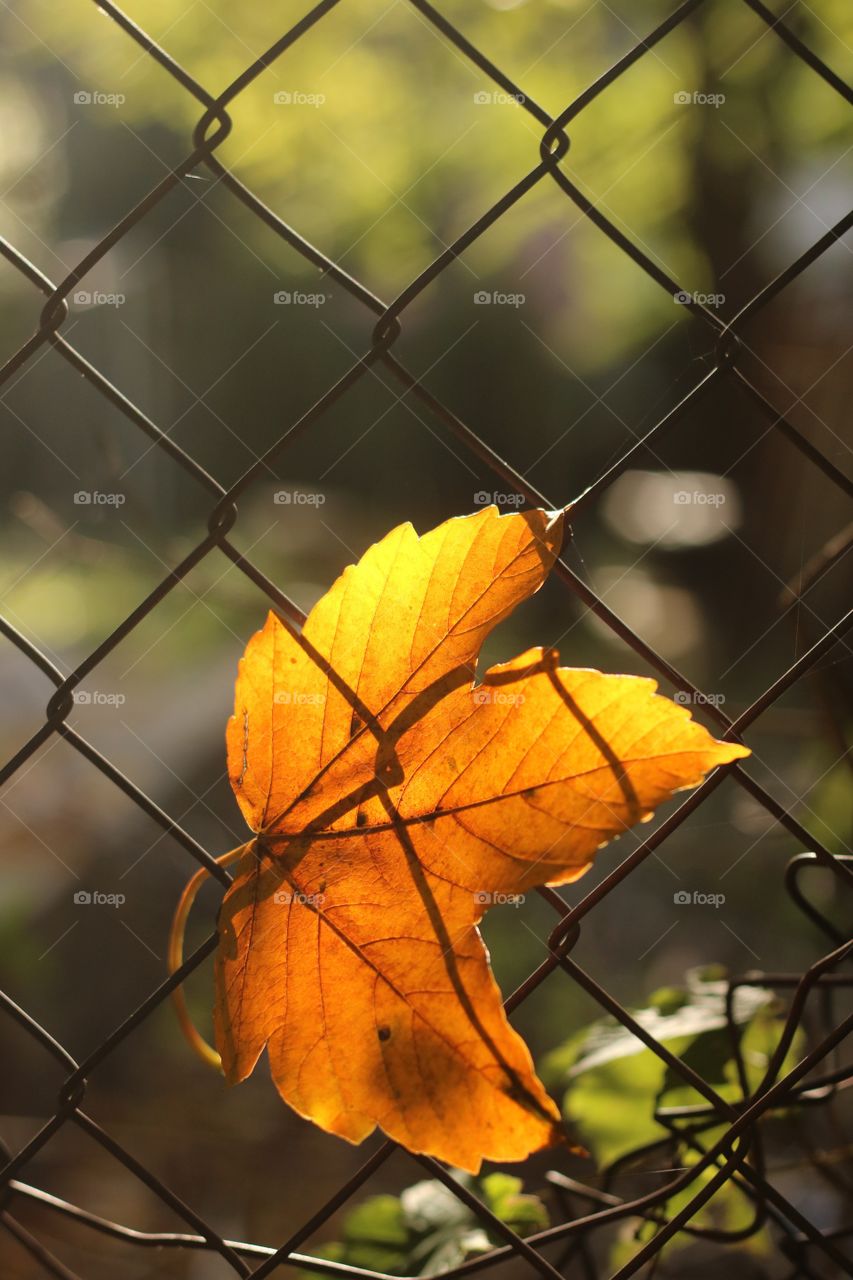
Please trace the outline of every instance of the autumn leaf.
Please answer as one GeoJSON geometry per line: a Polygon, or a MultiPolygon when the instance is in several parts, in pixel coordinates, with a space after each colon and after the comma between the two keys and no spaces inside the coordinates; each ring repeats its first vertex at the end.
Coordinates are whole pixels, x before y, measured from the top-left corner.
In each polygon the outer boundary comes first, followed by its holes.
{"type": "Polygon", "coordinates": [[[216,970],[215,1039],[228,1082],[245,1080],[266,1047],[274,1083],[289,1106],[330,1132],[359,1143],[378,1127],[405,1147],[477,1173],[482,1160],[514,1161],[564,1138],[557,1108],[537,1078],[527,1047],[509,1025],[477,925],[491,902],[541,885],[566,883],[584,874],[601,845],[651,814],[673,791],[698,784],[709,770],[749,754],[741,745],[716,742],[682,707],[656,694],[654,680],[560,667],[553,649],[532,649],[476,678],[477,657],[489,632],[543,582],[561,548],[563,515],[538,511],[500,516],[493,507],[445,523],[420,538],[409,524],[396,528],[345,572],[313,609],[299,636],[273,614],[248,645],[238,673],[234,714],[227,727],[229,777],[254,838],[243,850],[222,908],[216,970]]]}

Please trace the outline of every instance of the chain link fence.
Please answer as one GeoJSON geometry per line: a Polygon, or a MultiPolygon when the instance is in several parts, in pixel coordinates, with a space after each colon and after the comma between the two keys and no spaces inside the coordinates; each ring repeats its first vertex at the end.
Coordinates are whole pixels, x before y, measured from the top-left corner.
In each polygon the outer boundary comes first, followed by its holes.
{"type": "MultiPolygon", "coordinates": [[[[537,184],[550,184],[666,294],[679,297],[712,338],[716,359],[679,403],[634,442],[575,502],[572,515],[597,504],[610,485],[666,433],[675,433],[714,386],[727,382],[755,406],[772,433],[850,498],[853,484],[744,373],[745,327],[853,227],[851,211],[726,322],[667,273],[572,182],[560,164],[569,149],[572,125],[586,107],[703,5],[704,0],[687,0],[554,118],[427,0],[409,0],[428,24],[503,93],[514,98],[541,132],[538,162],[388,304],[283,221],[217,159],[217,152],[232,128],[229,108],[244,90],[337,6],[338,0],[322,0],[215,97],[110,0],[98,0],[101,12],[198,103],[200,114],[189,154],[57,284],[8,243],[1,244],[5,260],[45,299],[37,330],[7,362],[0,376],[3,385],[50,348],[210,496],[208,533],[68,676],[5,619],[2,633],[54,686],[43,723],[2,768],[3,782],[25,769],[43,745],[60,737],[225,887],[230,877],[192,836],[68,722],[76,689],[204,558],[222,556],[265,593],[274,608],[298,624],[305,616],[292,599],[240,552],[231,537],[238,517],[237,502],[331,407],[380,366],[399,384],[399,395],[416,401],[511,491],[533,505],[562,507],[566,494],[539,492],[401,362],[394,350],[408,309],[430,284],[537,184]],[[63,335],[69,297],[92,268],[188,177],[204,171],[251,214],[376,317],[369,349],[227,490],[63,335]]],[[[853,1073],[836,1052],[853,1024],[831,997],[852,984],[843,966],[853,946],[807,897],[800,882],[816,865],[830,869],[842,894],[853,884],[851,859],[834,855],[742,766],[732,766],[713,774],[571,910],[555,893],[541,892],[555,915],[546,958],[507,1002],[508,1009],[522,1004],[554,971],[561,970],[705,1100],[687,1116],[694,1134],[723,1125],[724,1135],[650,1193],[626,1200],[601,1187],[554,1175],[565,1218],[524,1239],[432,1159],[419,1162],[469,1207],[500,1246],[451,1269],[451,1277],[491,1270],[508,1261],[544,1277],[605,1275],[598,1238],[616,1225],[640,1218],[656,1225],[655,1233],[612,1277],[622,1279],[651,1266],[677,1231],[733,1244],[769,1222],[794,1276],[853,1275],[853,1263],[845,1252],[853,1226],[821,1231],[765,1171],[759,1122],[767,1116],[827,1106],[853,1073]],[[754,972],[729,982],[727,1012],[744,1091],[738,1103],[728,1101],[654,1035],[572,958],[581,927],[607,897],[722,785],[740,788],[786,830],[803,851],[786,868],[787,892],[825,941],[825,953],[802,973],[754,972]],[[736,990],[745,982],[766,986],[788,1001],[784,1029],[759,1087],[747,1087],[733,1012],[736,990]],[[698,1211],[730,1180],[743,1192],[754,1212],[751,1227],[736,1233],[690,1225],[698,1211]],[[791,1070],[785,1060],[816,997],[821,1010],[808,1029],[807,1051],[791,1070]],[[676,1195],[680,1208],[666,1212],[676,1195]]],[[[395,1149],[386,1142],[285,1242],[261,1243],[227,1239],[86,1113],[86,1088],[101,1066],[215,949],[215,933],[147,997],[84,1061],[78,1062],[24,1009],[1,993],[3,1017],[13,1019],[64,1075],[53,1113],[31,1140],[8,1157],[3,1176],[2,1226],[48,1275],[68,1279],[73,1273],[17,1216],[23,1205],[47,1224],[60,1218],[119,1241],[126,1250],[207,1251],[220,1257],[234,1275],[259,1280],[283,1269],[383,1280],[381,1273],[310,1256],[302,1247],[365,1187],[395,1149]],[[55,1197],[27,1180],[29,1166],[65,1126],[77,1126],[186,1224],[183,1232],[143,1232],[55,1197]]],[[[555,571],[565,588],[658,674],[667,688],[701,704],[723,738],[741,740],[769,708],[839,645],[853,615],[841,617],[734,720],[639,637],[563,559],[555,571]]],[[[761,0],[738,0],[848,105],[853,102],[852,90],[761,0]]],[[[849,537],[838,539],[814,569],[814,581],[849,547],[849,537]]]]}

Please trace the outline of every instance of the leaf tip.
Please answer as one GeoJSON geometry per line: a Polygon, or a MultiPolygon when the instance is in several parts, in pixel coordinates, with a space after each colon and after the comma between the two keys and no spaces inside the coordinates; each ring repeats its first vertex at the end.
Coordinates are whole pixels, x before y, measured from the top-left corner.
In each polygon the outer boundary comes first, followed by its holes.
{"type": "Polygon", "coordinates": [[[723,740],[717,740],[718,753],[720,758],[717,762],[721,765],[732,763],[740,759],[745,759],[752,755],[752,751],[745,744],[737,742],[731,742],[723,740]]]}

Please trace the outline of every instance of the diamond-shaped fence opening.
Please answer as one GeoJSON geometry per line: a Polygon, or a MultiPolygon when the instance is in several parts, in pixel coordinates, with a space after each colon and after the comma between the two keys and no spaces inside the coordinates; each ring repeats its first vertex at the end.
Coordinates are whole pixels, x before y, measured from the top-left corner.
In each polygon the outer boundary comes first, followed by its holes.
{"type": "MultiPolygon", "coordinates": [[[[223,888],[230,880],[212,852],[233,833],[234,815],[219,806],[220,768],[195,764],[189,721],[215,736],[228,709],[203,655],[206,630],[224,628],[236,659],[242,608],[269,605],[299,624],[326,574],[313,560],[303,521],[363,435],[366,449],[417,459],[417,439],[444,450],[455,494],[470,488],[473,501],[565,507],[566,439],[588,470],[568,514],[574,530],[554,573],[570,631],[583,613],[622,657],[697,709],[723,737],[753,741],[774,709],[784,733],[789,691],[816,674],[836,757],[844,749],[832,669],[850,656],[836,598],[815,596],[851,546],[842,504],[853,495],[840,428],[819,419],[805,399],[830,370],[816,368],[811,385],[788,386],[784,348],[770,360],[753,335],[843,245],[853,212],[825,221],[797,191],[790,207],[808,212],[794,249],[774,274],[732,264],[731,296],[750,286],[734,313],[674,269],[622,220],[617,193],[592,194],[582,154],[586,112],[644,87],[640,71],[696,20],[715,25],[713,0],[686,0],[638,35],[634,16],[593,4],[571,23],[608,11],[607,68],[554,114],[465,34],[465,27],[423,0],[407,0],[406,15],[429,50],[430,90],[441,94],[440,58],[451,58],[454,84],[469,85],[472,107],[513,113],[532,140],[527,169],[490,168],[490,200],[469,194],[463,231],[428,228],[410,195],[380,171],[370,176],[387,190],[387,206],[362,234],[383,246],[382,219],[403,207],[413,238],[395,221],[381,279],[408,281],[390,301],[350,267],[356,245],[328,257],[309,228],[292,226],[242,177],[251,146],[232,121],[255,90],[301,116],[324,171],[341,145],[314,110],[320,90],[291,83],[281,60],[298,42],[319,40],[338,0],[321,0],[262,52],[238,39],[241,70],[215,95],[170,56],[168,29],[160,40],[107,0],[99,14],[127,44],[128,59],[153,61],[169,93],[193,103],[198,116],[190,149],[172,165],[138,147],[128,165],[139,198],[99,240],[71,251],[74,269],[52,279],[10,241],[1,244],[22,308],[40,307],[36,333],[17,342],[2,371],[3,404],[38,449],[17,384],[38,381],[43,360],[66,369],[68,395],[99,423],[104,452],[120,434],[129,460],[123,493],[96,490],[102,450],[44,445],[75,482],[73,501],[87,515],[100,505],[119,511],[130,490],[156,514],[176,503],[198,528],[191,541],[168,528],[153,546],[127,523],[122,552],[142,566],[129,581],[78,532],[73,552],[87,574],[55,606],[74,610],[96,579],[108,584],[95,619],[99,642],[69,670],[11,609],[1,624],[26,693],[47,703],[3,767],[12,817],[36,803],[49,813],[48,785],[72,788],[110,840],[131,829],[138,889],[169,907],[186,872],[202,865],[223,888]],[[708,471],[735,471],[747,505],[755,490],[807,472],[821,494],[830,528],[801,531],[803,571],[793,584],[778,576],[772,543],[787,526],[783,502],[765,542],[774,608],[758,630],[743,631],[750,604],[717,585],[709,600],[744,651],[796,619],[799,645],[792,665],[766,665],[764,684],[736,714],[676,669],[666,610],[688,631],[703,620],[684,611],[676,587],[655,596],[659,615],[628,625],[641,568],[629,575],[584,562],[584,522],[592,515],[627,528],[670,471],[672,441],[684,443],[697,494],[708,471]],[[638,284],[691,324],[680,382],[661,386],[654,364],[637,355],[621,393],[571,369],[571,343],[520,328],[511,340],[501,326],[527,288],[555,287],[559,271],[541,263],[554,246],[529,236],[512,278],[486,284],[469,267],[481,241],[535,197],[549,217],[577,227],[638,284]],[[547,382],[555,364],[577,382],[576,415],[522,466],[504,436],[474,429],[466,403],[443,389],[489,382],[483,360],[505,361],[512,342],[529,344],[547,382]],[[130,325],[114,303],[137,264],[177,219],[196,216],[194,186],[204,187],[223,242],[236,237],[251,259],[251,330],[217,304],[220,263],[187,255],[186,274],[149,284],[130,325]],[[270,333],[275,325],[298,354],[308,329],[328,352],[328,367],[306,359],[285,428],[275,411],[259,448],[234,424],[228,379],[238,364],[270,400],[280,388],[270,333]],[[122,711],[115,689],[135,671],[168,689],[161,755],[143,702],[127,707],[122,735],[98,711],[122,711]],[[407,318],[424,335],[430,289],[452,281],[458,326],[426,360],[406,343],[407,318]],[[161,292],[183,318],[181,291],[194,275],[198,318],[188,326],[187,367],[166,364],[161,292]],[[313,486],[285,483],[307,439],[327,448],[313,486]],[[267,513],[287,506],[291,539],[285,563],[264,543],[267,513]],[[231,362],[205,361],[204,333],[223,325],[234,337],[231,362]],[[735,451],[709,435],[715,414],[737,415],[744,428],[735,451]],[[288,264],[273,271],[242,237],[255,224],[288,264]],[[347,308],[345,336],[324,324],[330,306],[347,308]],[[191,672],[174,670],[177,641],[195,654],[191,672]],[[145,375],[124,375],[130,349],[144,362],[145,375]],[[463,337],[480,325],[473,368],[463,337]],[[93,360],[92,324],[107,338],[93,360]],[[529,475],[550,478],[543,493],[529,475]]],[[[433,1160],[406,1156],[387,1141],[326,1189],[314,1212],[270,1242],[229,1239],[227,1204],[218,1217],[193,1209],[191,1151],[169,1179],[154,1117],[170,1082],[156,1060],[170,995],[211,956],[216,937],[207,937],[167,981],[155,946],[134,934],[151,958],[119,1025],[102,1025],[96,999],[86,1013],[89,1053],[77,1062],[39,1016],[1,995],[8,1053],[38,1084],[42,1118],[15,1126],[3,1179],[2,1228],[9,1275],[76,1276],[61,1258],[67,1243],[109,1260],[110,1274],[165,1274],[175,1258],[187,1261],[182,1275],[266,1276],[283,1269],[372,1278],[383,1272],[309,1254],[337,1213],[382,1182],[390,1162],[442,1181],[489,1231],[492,1247],[449,1268],[452,1276],[513,1264],[546,1277],[670,1273],[664,1249],[678,1232],[726,1250],[769,1228],[788,1276],[852,1275],[849,1224],[813,1214],[791,1178],[768,1169],[761,1119],[831,1113],[851,1073],[840,1049],[852,1021],[843,1011],[851,943],[811,881],[821,870],[841,898],[853,880],[849,859],[832,851],[824,823],[769,766],[722,769],[623,848],[619,864],[597,869],[574,905],[545,889],[534,910],[547,945],[506,1004],[521,1017],[558,981],[577,1007],[611,1015],[704,1100],[690,1109],[693,1162],[623,1185],[624,1155],[597,1181],[550,1172],[557,1211],[552,1225],[524,1238],[433,1160]],[[745,837],[725,852],[733,866],[769,831],[783,831],[800,851],[783,872],[774,855],[760,873],[783,886],[811,941],[793,949],[794,968],[757,966],[728,984],[727,1017],[743,1092],[738,1099],[709,1083],[626,1008],[621,976],[585,959],[585,933],[630,930],[625,903],[642,875],[664,874],[667,850],[688,851],[696,823],[722,820],[721,789],[742,807],[745,837]],[[743,982],[772,989],[788,1009],[783,1035],[756,1086],[741,1060],[733,1007],[743,982]],[[39,1183],[46,1156],[74,1168],[86,1148],[97,1169],[72,1203],[39,1183]],[[143,1201],[164,1225],[152,1231],[89,1207],[110,1178],[133,1205],[143,1201]],[[696,1214],[726,1185],[736,1186],[749,1210],[747,1225],[696,1225],[696,1214]],[[601,1241],[642,1222],[629,1258],[611,1266],[601,1241]],[[134,1089],[140,1128],[111,1122],[114,1089],[134,1089]],[[133,1052],[145,1034],[144,1063],[133,1052]]],[[[772,41],[827,94],[850,106],[853,92],[803,35],[800,15],[741,0],[736,7],[751,33],[742,54],[772,41]]],[[[87,989],[111,989],[125,921],[101,918],[87,945],[87,989]]],[[[198,1156],[232,1182],[243,1154],[226,1159],[212,1118],[198,1156]]],[[[673,102],[717,108],[712,92],[682,89],[674,72],[673,102]]],[[[696,501],[686,536],[703,545],[703,503],[696,501]]],[[[814,1164],[842,1193],[850,1184],[814,1152],[814,1164]]],[[[348,199],[345,183],[325,193],[332,211],[348,199]]],[[[757,558],[731,518],[738,556],[757,558]]],[[[739,137],[751,165],[771,162],[739,137]]],[[[802,789],[809,795],[821,769],[810,763],[802,789]]],[[[48,520],[36,502],[23,511],[30,523],[48,520]]],[[[40,405],[42,412],[61,419],[64,405],[40,405]]],[[[617,164],[643,168],[642,153],[617,164]]],[[[336,58],[349,55],[336,31],[336,58]]]]}

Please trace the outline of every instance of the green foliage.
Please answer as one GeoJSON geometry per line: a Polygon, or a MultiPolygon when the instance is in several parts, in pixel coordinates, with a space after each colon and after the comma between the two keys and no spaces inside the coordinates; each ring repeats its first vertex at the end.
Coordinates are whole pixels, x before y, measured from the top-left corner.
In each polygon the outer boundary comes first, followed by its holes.
{"type": "MultiPolygon", "coordinates": [[[[270,206],[347,268],[390,297],[428,264],[502,193],[538,163],[541,127],[480,72],[410,8],[359,0],[331,11],[228,104],[234,128],[218,156],[270,206]],[[275,94],[304,95],[289,105],[276,105],[275,94]]],[[[728,130],[715,130],[721,168],[751,164],[750,151],[773,154],[773,167],[786,180],[786,152],[792,135],[820,156],[844,131],[844,102],[785,48],[745,6],[715,6],[713,23],[699,16],[678,26],[655,53],[626,70],[618,88],[595,97],[572,127],[572,151],[563,168],[607,215],[691,287],[710,287],[713,273],[702,246],[683,224],[692,192],[695,158],[708,119],[673,102],[675,90],[725,90],[728,130]],[[760,107],[765,95],[786,122],[778,136],[760,107]]],[[[10,84],[25,122],[10,183],[67,127],[82,121],[71,105],[71,90],[81,85],[124,94],[122,106],[83,118],[105,140],[139,138],[129,177],[139,195],[187,148],[201,105],[94,6],[55,6],[24,0],[7,33],[19,65],[61,61],[69,68],[68,83],[49,96],[22,80],[10,84]]],[[[632,287],[636,271],[580,219],[567,219],[567,202],[547,182],[525,199],[468,255],[470,267],[487,282],[515,278],[541,256],[541,270],[526,277],[526,290],[556,346],[566,336],[547,312],[556,280],[584,305],[570,328],[575,358],[608,363],[671,326],[674,312],[665,295],[632,287]],[[543,227],[554,231],[544,252],[537,248],[543,227]]],[[[577,0],[510,6],[492,0],[449,11],[462,32],[519,82],[525,93],[556,115],[670,10],[660,0],[593,6],[577,0]]],[[[300,6],[229,5],[213,0],[190,17],[172,0],[138,0],[131,16],[213,94],[222,91],[308,10],[300,6]]],[[[852,26],[845,0],[825,0],[822,21],[808,19],[804,33],[819,54],[833,60],[852,26]]],[[[256,219],[239,224],[239,237],[263,257],[269,241],[256,219]]],[[[314,281],[313,269],[293,254],[286,269],[314,281]]],[[[240,218],[230,201],[221,202],[216,217],[240,218]]],[[[49,242],[51,231],[38,208],[38,234],[49,242]]],[[[459,273],[456,284],[468,292],[472,277],[459,273]]]]}
{"type": "MultiPolygon", "coordinates": [[[[563,1107],[567,1120],[577,1127],[599,1163],[605,1166],[645,1145],[665,1137],[667,1131],[654,1117],[659,1107],[703,1104],[703,1098],[616,1020],[607,1018],[592,1024],[547,1056],[541,1067],[543,1078],[549,1087],[565,1089],[563,1107]]],[[[695,1070],[728,1101],[738,1096],[738,1083],[726,1021],[725,1001],[726,983],[719,968],[711,967],[689,971],[684,988],[667,988],[651,994],[647,1007],[633,1012],[642,1027],[695,1070]]],[[[745,1037],[754,1024],[767,1028],[766,1014],[773,1004],[772,994],[759,987],[741,987],[735,994],[733,1017],[745,1037]]],[[[753,1061],[764,1060],[758,1047],[753,1061]]],[[[776,1027],[776,1018],[770,1014],[770,1028],[776,1027]]]]}
{"type": "MultiPolygon", "coordinates": [[[[690,1221],[690,1226],[734,1233],[748,1230],[754,1218],[754,1209],[750,1201],[734,1182],[726,1181],[710,1200],[690,1221]]],[[[627,1263],[646,1242],[653,1238],[659,1228],[657,1223],[635,1219],[625,1224],[611,1252],[610,1264],[614,1269],[627,1263]]],[[[703,1171],[681,1191],[667,1201],[663,1212],[666,1219],[674,1217],[712,1180],[719,1170],[715,1164],[703,1171]]],[[[762,1230],[748,1237],[743,1243],[755,1254],[767,1251],[768,1241],[766,1231],[762,1230]]],[[[677,1161],[678,1167],[687,1167],[699,1163],[702,1152],[679,1147],[677,1161]]],[[[685,1233],[679,1233],[663,1247],[669,1253],[689,1247],[695,1238],[685,1233]]],[[[706,1150],[716,1143],[726,1132],[723,1126],[706,1131],[702,1136],[702,1147],[706,1150]]]]}
{"type": "MultiPolygon", "coordinates": [[[[472,1255],[485,1252],[503,1242],[484,1229],[475,1215],[442,1182],[429,1179],[407,1188],[399,1198],[391,1195],[375,1195],[355,1207],[345,1218],[341,1241],[328,1244],[317,1251],[318,1257],[395,1274],[435,1275],[454,1267],[472,1255]]],[[[522,1236],[548,1227],[546,1207],[536,1195],[523,1193],[521,1179],[502,1173],[492,1173],[476,1179],[460,1172],[454,1175],[459,1183],[475,1193],[500,1220],[522,1236]]]]}
{"type": "MultiPolygon", "coordinates": [[[[549,1087],[563,1091],[563,1114],[602,1167],[672,1136],[672,1141],[662,1159],[673,1171],[693,1165],[727,1132],[724,1125],[688,1132],[689,1121],[678,1119],[670,1130],[661,1121],[667,1108],[707,1105],[704,1097],[615,1019],[603,1018],[571,1037],[540,1064],[541,1077],[549,1087]]],[[[725,1100],[732,1102],[744,1096],[726,1016],[727,979],[721,966],[708,966],[687,972],[684,988],[665,988],[650,995],[647,1007],[632,1012],[635,1020],[648,1032],[691,1067],[725,1100]]],[[[748,1092],[760,1086],[783,1026],[776,998],[766,988],[746,986],[736,990],[732,1010],[748,1092]]],[[[736,1183],[729,1179],[691,1220],[691,1226],[736,1232],[746,1229],[753,1218],[752,1205],[736,1183]]],[[[658,1230],[656,1223],[640,1220],[625,1224],[611,1260],[613,1267],[622,1265],[658,1230]]],[[[712,1179],[720,1166],[712,1165],[662,1207],[665,1219],[676,1215],[712,1179]]],[[[798,1033],[783,1062],[781,1073],[789,1070],[802,1054],[802,1036],[798,1033]]],[[[688,1246],[692,1238],[682,1232],[666,1246],[669,1251],[688,1246]]],[[[752,1248],[763,1248],[763,1238],[759,1233],[749,1241],[752,1248]]]]}

